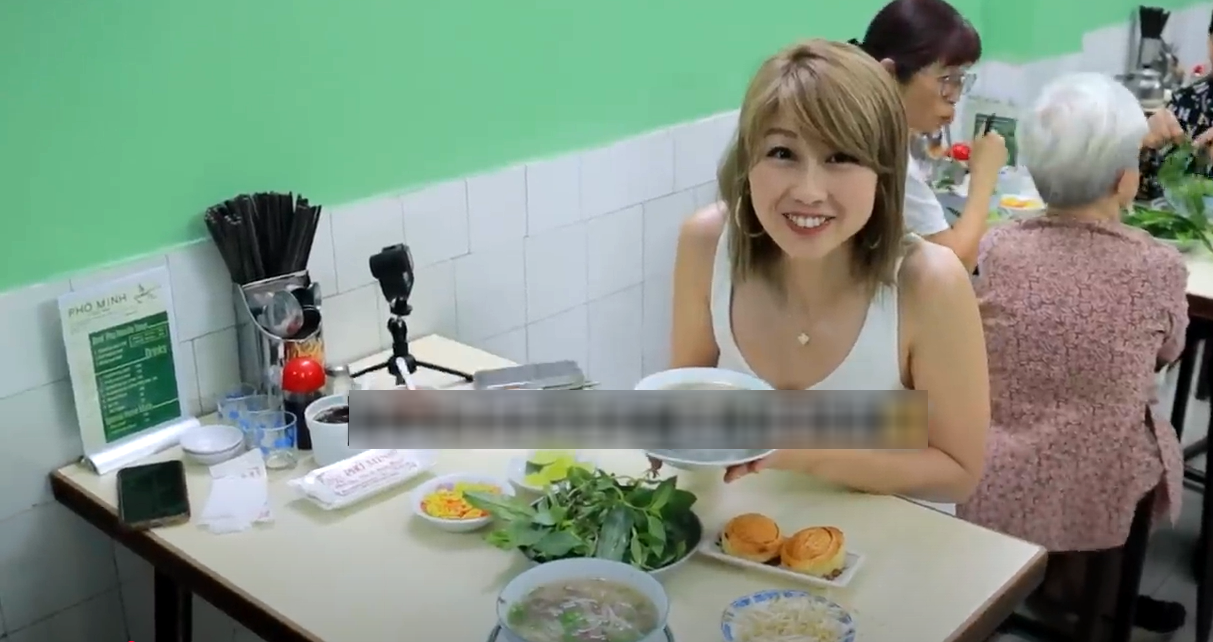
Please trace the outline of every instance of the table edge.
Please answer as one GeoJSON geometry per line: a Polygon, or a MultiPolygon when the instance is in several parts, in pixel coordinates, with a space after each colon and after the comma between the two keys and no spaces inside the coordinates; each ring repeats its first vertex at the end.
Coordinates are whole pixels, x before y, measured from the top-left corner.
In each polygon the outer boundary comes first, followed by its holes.
{"type": "Polygon", "coordinates": [[[53,497],[61,504],[152,565],[156,572],[165,574],[231,617],[237,622],[262,638],[282,642],[325,642],[259,600],[214,574],[187,554],[164,540],[154,531],[132,531],[122,527],[115,511],[94,497],[59,469],[49,474],[53,497]]]}
{"type": "Polygon", "coordinates": [[[1189,308],[1188,313],[1190,317],[1194,317],[1206,320],[1213,320],[1213,299],[1199,295],[1188,293],[1187,300],[1189,308]]]}
{"type": "MultiPolygon", "coordinates": [[[[154,531],[132,531],[122,527],[115,511],[89,493],[60,468],[49,474],[53,497],[61,504],[152,565],[156,571],[165,573],[262,638],[285,642],[324,642],[293,621],[219,576],[161,537],[154,531]]],[[[966,619],[947,637],[946,642],[984,642],[1014,610],[1044,579],[1047,552],[1038,546],[1032,559],[984,601],[981,608],[966,619]]]]}
{"type": "MultiPolygon", "coordinates": [[[[984,601],[981,607],[960,624],[945,642],[986,642],[997,632],[998,626],[1014,613],[1015,606],[1022,602],[1038,587],[1043,583],[1047,566],[1048,551],[1042,546],[992,530],[966,521],[966,524],[1026,543],[1033,547],[1034,551],[1033,557],[1014,575],[984,601]],[[1006,613],[999,618],[992,617],[997,613],[1006,613]]],[[[933,511],[954,520],[964,521],[953,513],[946,512],[936,507],[922,504],[907,497],[901,496],[897,498],[923,509],[933,511]]]]}
{"type": "Polygon", "coordinates": [[[1047,551],[1041,547],[1037,547],[1033,558],[1013,576],[997,591],[984,601],[981,608],[974,612],[945,642],[986,642],[997,632],[999,627],[1032,592],[1043,583],[1046,571],[1047,551]]]}

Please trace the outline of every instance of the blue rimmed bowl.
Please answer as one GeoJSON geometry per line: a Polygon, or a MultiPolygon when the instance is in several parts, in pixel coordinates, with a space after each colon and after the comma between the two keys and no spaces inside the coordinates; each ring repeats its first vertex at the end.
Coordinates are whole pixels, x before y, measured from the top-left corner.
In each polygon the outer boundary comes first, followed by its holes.
{"type": "Polygon", "coordinates": [[[740,620],[747,611],[755,611],[770,605],[773,601],[790,600],[803,602],[805,607],[819,612],[824,626],[834,628],[834,634],[830,642],[855,642],[856,630],[854,619],[846,609],[831,601],[804,591],[777,589],[757,592],[734,600],[724,611],[721,622],[721,631],[725,642],[738,642],[742,633],[737,627],[741,624],[740,620]]]}

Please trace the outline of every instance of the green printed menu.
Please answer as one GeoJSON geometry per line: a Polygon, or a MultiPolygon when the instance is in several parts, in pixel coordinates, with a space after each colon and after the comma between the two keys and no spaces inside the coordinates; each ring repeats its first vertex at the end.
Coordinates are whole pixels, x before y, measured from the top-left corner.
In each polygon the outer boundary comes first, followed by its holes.
{"type": "Polygon", "coordinates": [[[76,409],[86,456],[90,457],[109,448],[111,444],[177,422],[188,409],[183,396],[181,362],[173,353],[177,344],[170,281],[165,266],[153,269],[89,288],[71,291],[59,297],[59,311],[76,409]]]}
{"type": "Polygon", "coordinates": [[[174,359],[167,311],[89,334],[89,340],[105,439],[107,443],[181,416],[174,359]]]}
{"type": "Polygon", "coordinates": [[[990,130],[999,134],[1004,138],[1008,154],[1006,166],[1015,167],[1018,161],[1018,148],[1016,135],[1017,127],[1017,119],[982,113],[976,115],[974,126],[974,134],[973,139],[975,140],[984,134],[986,123],[989,122],[990,130]]]}

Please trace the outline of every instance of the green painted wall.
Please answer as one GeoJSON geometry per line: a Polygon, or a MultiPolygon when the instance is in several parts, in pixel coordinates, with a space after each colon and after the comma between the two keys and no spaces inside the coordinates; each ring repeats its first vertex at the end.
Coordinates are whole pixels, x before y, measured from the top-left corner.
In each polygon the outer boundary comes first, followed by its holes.
{"type": "MultiPolygon", "coordinates": [[[[770,0],[760,5],[733,0],[619,0],[603,3],[541,1],[444,3],[413,0],[102,0],[8,0],[0,3],[0,201],[5,225],[0,240],[0,290],[157,250],[203,236],[200,213],[206,206],[242,191],[296,190],[320,202],[339,202],[595,144],[734,107],[754,66],[774,49],[803,36],[856,37],[884,0],[770,0]]],[[[957,0],[957,6],[981,25],[994,55],[1045,55],[1075,49],[1084,30],[1123,19],[1132,3],[1116,0],[1062,1],[957,0]],[[1061,20],[1042,11],[1063,4],[1061,20]]]]}
{"type": "MultiPolygon", "coordinates": [[[[980,0],[981,7],[979,21],[986,52],[1003,61],[1021,61],[1074,52],[1081,49],[1083,33],[1093,29],[1129,20],[1138,6],[1143,5],[1175,9],[1191,6],[1200,3],[1192,0],[1028,0],[1019,3],[1008,0],[980,0]]],[[[1205,20],[1185,28],[1204,30],[1209,22],[1205,20]]]]}

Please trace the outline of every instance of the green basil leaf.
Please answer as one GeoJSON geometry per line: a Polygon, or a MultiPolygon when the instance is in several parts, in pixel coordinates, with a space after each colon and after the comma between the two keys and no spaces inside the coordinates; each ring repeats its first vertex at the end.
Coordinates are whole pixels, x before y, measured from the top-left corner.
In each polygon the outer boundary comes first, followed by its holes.
{"type": "Polygon", "coordinates": [[[665,509],[661,512],[663,516],[667,518],[672,515],[684,515],[691,512],[691,509],[697,500],[696,495],[692,492],[680,489],[675,489],[672,494],[665,509]]]}
{"type": "Polygon", "coordinates": [[[497,548],[505,550],[509,550],[518,547],[510,531],[506,529],[498,529],[487,534],[486,538],[486,542],[497,548]]]}
{"type": "Polygon", "coordinates": [[[633,523],[632,513],[627,506],[616,506],[608,512],[599,531],[595,553],[595,557],[616,561],[621,561],[628,546],[633,523]]]}
{"type": "Polygon", "coordinates": [[[650,514],[647,517],[647,534],[654,540],[664,544],[666,540],[666,528],[660,517],[650,514]]]}
{"type": "Polygon", "coordinates": [[[496,517],[507,521],[520,520],[532,520],[535,515],[535,511],[530,505],[519,499],[488,493],[470,491],[464,493],[464,498],[472,507],[484,510],[496,517]]]}
{"type": "Polygon", "coordinates": [[[569,469],[566,480],[570,486],[575,487],[581,486],[593,478],[594,473],[579,466],[575,466],[569,469]]]}
{"type": "Polygon", "coordinates": [[[629,549],[632,565],[644,569],[646,560],[646,550],[639,536],[633,535],[630,542],[629,549]]]}
{"type": "Polygon", "coordinates": [[[633,506],[640,507],[648,507],[651,503],[654,491],[655,489],[641,485],[637,485],[628,493],[626,498],[627,502],[633,506]]]}
{"type": "Polygon", "coordinates": [[[527,524],[516,522],[506,529],[510,533],[510,537],[513,543],[513,547],[518,548],[533,546],[552,531],[549,529],[540,529],[534,528],[527,524]]]}
{"type": "Polygon", "coordinates": [[[677,477],[671,477],[660,482],[654,492],[648,507],[652,511],[657,512],[661,511],[671,499],[675,490],[675,486],[677,481],[677,477]]]}
{"type": "Polygon", "coordinates": [[[530,547],[536,553],[550,559],[562,557],[566,555],[583,543],[581,539],[567,531],[553,531],[546,534],[530,547]]]}

